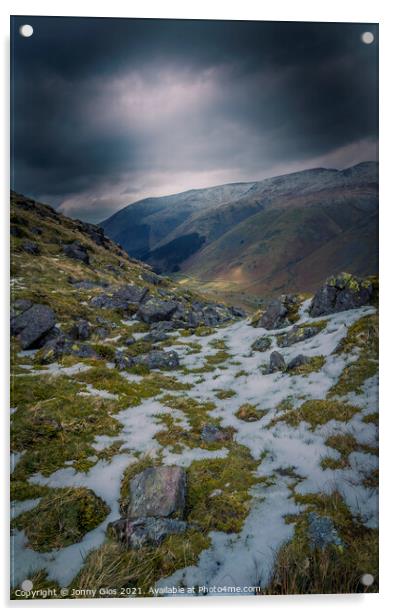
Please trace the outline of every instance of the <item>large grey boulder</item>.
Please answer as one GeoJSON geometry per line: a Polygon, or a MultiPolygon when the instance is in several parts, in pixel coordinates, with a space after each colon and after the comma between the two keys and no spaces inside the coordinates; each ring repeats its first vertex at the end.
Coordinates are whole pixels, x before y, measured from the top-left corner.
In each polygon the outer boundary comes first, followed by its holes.
{"type": "Polygon", "coordinates": [[[32,306],[11,320],[11,331],[12,335],[19,335],[21,347],[25,350],[30,349],[36,349],[40,347],[46,334],[55,326],[55,313],[50,307],[40,304],[33,304],[32,306]]]}
{"type": "Polygon", "coordinates": [[[186,475],[185,470],[177,466],[160,466],[147,468],[132,479],[129,484],[130,502],[127,513],[129,518],[154,517],[165,517],[182,518],[185,506],[186,486],[186,475]]]}
{"type": "Polygon", "coordinates": [[[140,306],[136,316],[146,323],[152,323],[160,321],[169,321],[176,311],[178,307],[178,303],[173,301],[165,301],[154,298],[152,298],[140,306]]]}
{"type": "Polygon", "coordinates": [[[314,317],[357,308],[370,303],[373,295],[373,287],[369,280],[359,278],[347,273],[342,273],[337,276],[331,276],[317,292],[313,298],[310,309],[310,314],[314,317]]]}
{"type": "Polygon", "coordinates": [[[73,243],[63,245],[63,252],[67,257],[72,259],[79,260],[88,265],[89,265],[90,261],[88,252],[86,247],[78,241],[71,242],[73,243]]]}
{"type": "Polygon", "coordinates": [[[169,534],[179,534],[185,532],[187,528],[187,524],[185,521],[160,517],[143,517],[135,519],[127,518],[122,518],[114,522],[109,525],[110,530],[114,533],[119,542],[129,548],[139,549],[144,546],[149,545],[155,546],[160,544],[169,534]]]}

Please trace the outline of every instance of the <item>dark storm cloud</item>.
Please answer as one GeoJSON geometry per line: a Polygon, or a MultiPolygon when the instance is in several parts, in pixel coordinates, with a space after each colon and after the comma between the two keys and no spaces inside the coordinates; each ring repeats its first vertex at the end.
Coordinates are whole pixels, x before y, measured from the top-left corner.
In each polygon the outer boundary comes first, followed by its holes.
{"type": "Polygon", "coordinates": [[[365,46],[359,38],[366,29],[378,33],[375,25],[296,23],[188,21],[17,17],[12,20],[13,100],[12,138],[14,167],[13,182],[14,189],[49,201],[71,215],[98,221],[119,207],[144,196],[233,181],[255,179],[312,165],[342,166],[375,156],[377,133],[377,42],[365,46]],[[20,24],[31,23],[35,29],[32,38],[24,39],[17,34],[20,24]]]}

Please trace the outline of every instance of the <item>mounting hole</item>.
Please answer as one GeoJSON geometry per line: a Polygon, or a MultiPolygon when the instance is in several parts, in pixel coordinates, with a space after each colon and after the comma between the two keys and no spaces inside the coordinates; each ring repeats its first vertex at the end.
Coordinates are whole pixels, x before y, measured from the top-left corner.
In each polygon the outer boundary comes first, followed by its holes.
{"type": "Polygon", "coordinates": [[[30,37],[32,36],[34,31],[32,26],[29,24],[25,24],[21,26],[20,25],[19,31],[20,35],[24,37],[30,37]]]}
{"type": "Polygon", "coordinates": [[[366,573],[361,576],[361,583],[365,586],[370,586],[373,584],[374,580],[374,578],[372,574],[370,574],[366,573]]]}
{"type": "Polygon", "coordinates": [[[362,42],[367,45],[369,45],[373,43],[375,39],[374,35],[372,32],[368,31],[363,33],[362,32],[361,38],[362,42]]]}
{"type": "Polygon", "coordinates": [[[22,590],[29,592],[33,589],[33,583],[31,580],[27,579],[23,581],[21,585],[22,590]]]}

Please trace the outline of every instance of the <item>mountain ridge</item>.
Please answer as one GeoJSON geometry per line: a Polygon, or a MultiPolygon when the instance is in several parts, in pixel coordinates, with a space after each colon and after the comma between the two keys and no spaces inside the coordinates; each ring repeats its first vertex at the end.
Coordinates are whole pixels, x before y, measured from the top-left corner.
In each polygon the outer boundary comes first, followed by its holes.
{"type": "Polygon", "coordinates": [[[204,189],[195,189],[164,197],[149,198],[129,205],[101,223],[107,235],[121,244],[130,255],[148,261],[158,273],[184,275],[200,283],[221,287],[221,293],[249,294],[248,289],[253,288],[257,296],[286,292],[313,290],[334,270],[350,271],[357,275],[370,275],[377,272],[378,199],[378,162],[367,161],[342,170],[317,168],[282,175],[256,182],[228,184],[204,189]],[[310,270],[308,257],[318,250],[322,256],[321,262],[315,261],[314,275],[310,270]],[[352,238],[349,251],[343,244],[348,236],[352,238]],[[341,246],[341,260],[337,254],[335,246],[341,246]]]}

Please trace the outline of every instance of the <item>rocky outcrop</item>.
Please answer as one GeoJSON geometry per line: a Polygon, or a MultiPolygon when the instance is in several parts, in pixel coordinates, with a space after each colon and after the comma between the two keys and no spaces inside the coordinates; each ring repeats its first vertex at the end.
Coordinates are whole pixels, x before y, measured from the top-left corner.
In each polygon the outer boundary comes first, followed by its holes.
{"type": "Polygon", "coordinates": [[[22,350],[37,349],[43,345],[45,335],[49,333],[55,325],[55,313],[50,307],[40,304],[33,304],[26,309],[21,311],[19,315],[11,319],[11,334],[19,336],[20,343],[22,350]]]}
{"type": "Polygon", "coordinates": [[[300,304],[300,300],[297,296],[289,295],[283,295],[279,298],[271,301],[263,312],[259,313],[257,318],[253,320],[252,324],[256,327],[262,327],[268,330],[280,329],[289,325],[297,318],[298,308],[300,304]]]}
{"type": "Polygon", "coordinates": [[[77,241],[71,242],[73,243],[63,245],[63,251],[65,255],[69,258],[81,261],[87,265],[89,265],[90,261],[89,255],[86,247],[81,243],[77,241]]]}
{"type": "Polygon", "coordinates": [[[132,284],[125,285],[116,290],[112,295],[104,293],[96,296],[90,300],[90,305],[98,308],[122,310],[134,314],[138,309],[139,305],[146,297],[148,293],[148,288],[132,284]]]}
{"type": "Polygon", "coordinates": [[[164,301],[156,298],[152,298],[139,307],[137,314],[137,317],[148,324],[160,321],[167,321],[173,316],[177,309],[178,305],[175,301],[164,301]]]}
{"type": "Polygon", "coordinates": [[[371,303],[373,294],[373,287],[371,283],[368,279],[362,279],[347,273],[342,273],[338,275],[330,277],[314,296],[311,304],[310,311],[311,316],[315,317],[352,309],[371,303]]]}

